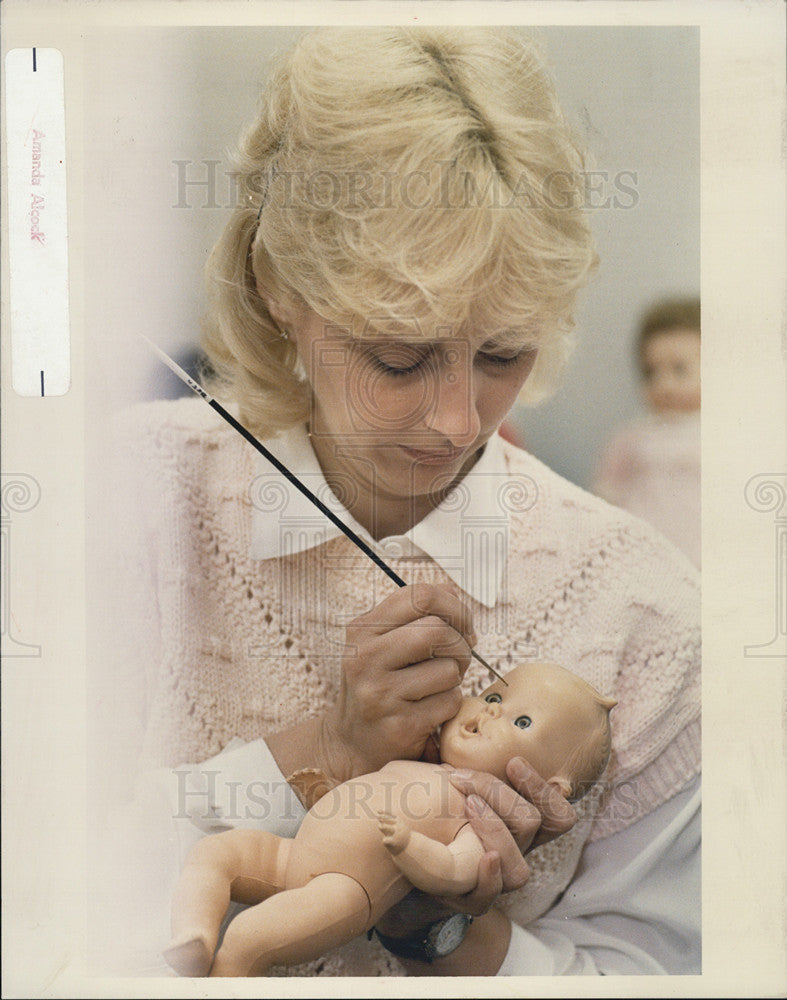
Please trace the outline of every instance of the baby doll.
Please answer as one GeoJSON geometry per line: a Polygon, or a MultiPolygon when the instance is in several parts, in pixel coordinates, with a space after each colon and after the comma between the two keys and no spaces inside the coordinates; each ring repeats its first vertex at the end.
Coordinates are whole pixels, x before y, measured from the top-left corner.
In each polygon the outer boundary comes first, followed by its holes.
{"type": "Polygon", "coordinates": [[[638,360],[649,414],[620,430],[605,449],[592,488],[596,494],[646,520],[677,545],[699,568],[701,557],[700,517],[701,495],[700,462],[700,304],[698,299],[665,301],[656,305],[643,317],[638,344],[638,360]]]}
{"type": "MultiPolygon", "coordinates": [[[[465,796],[449,782],[448,772],[439,765],[413,761],[393,761],[378,771],[343,783],[324,794],[308,812],[295,838],[290,840],[263,831],[238,829],[206,837],[192,848],[175,891],[172,913],[173,940],[164,957],[182,975],[240,976],[263,975],[272,965],[290,965],[310,960],[372,928],[380,916],[415,887],[431,894],[462,894],[475,887],[483,846],[464,816],[465,796]],[[252,905],[232,920],[214,960],[220,925],[231,899],[252,905]]],[[[521,756],[568,798],[578,798],[603,772],[610,750],[609,710],[617,703],[602,697],[583,680],[555,664],[531,662],[520,665],[477,697],[466,698],[456,716],[443,725],[439,740],[442,761],[456,767],[486,771],[505,781],[505,767],[510,758],[521,756]]]]}

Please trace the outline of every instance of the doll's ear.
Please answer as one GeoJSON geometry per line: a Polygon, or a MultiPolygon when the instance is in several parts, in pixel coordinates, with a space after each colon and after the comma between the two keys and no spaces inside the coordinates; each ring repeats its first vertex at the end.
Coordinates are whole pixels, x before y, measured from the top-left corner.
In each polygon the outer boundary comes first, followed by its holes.
{"type": "Polygon", "coordinates": [[[566,799],[570,799],[572,788],[571,782],[564,778],[559,776],[548,779],[547,784],[555,787],[566,799]]]}

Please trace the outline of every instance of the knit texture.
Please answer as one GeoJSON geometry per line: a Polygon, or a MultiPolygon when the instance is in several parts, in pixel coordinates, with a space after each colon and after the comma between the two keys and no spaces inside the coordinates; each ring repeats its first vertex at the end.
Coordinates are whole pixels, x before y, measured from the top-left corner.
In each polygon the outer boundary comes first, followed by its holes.
{"type": "MultiPolygon", "coordinates": [[[[121,473],[135,487],[124,490],[117,541],[126,637],[117,650],[118,711],[140,719],[144,732],[139,750],[144,765],[156,766],[203,760],[219,752],[233,737],[253,740],[294,724],[332,704],[338,695],[345,625],[393,591],[394,585],[344,537],[280,559],[255,561],[248,558],[252,504],[261,505],[284,526],[284,491],[256,488],[257,454],[203,402],[192,399],[143,405],[124,421],[117,452],[127,456],[121,473]]],[[[502,901],[511,918],[524,925],[546,912],[572,879],[584,844],[623,829],[675,795],[700,771],[699,584],[690,563],[649,527],[565,481],[528,454],[506,444],[505,455],[512,482],[505,499],[511,513],[507,529],[493,521],[467,529],[489,532],[490,544],[501,545],[500,532],[507,533],[507,558],[500,601],[491,609],[471,601],[480,654],[503,674],[524,658],[550,659],[567,667],[619,703],[612,714],[613,752],[604,780],[579,802],[579,823],[567,834],[527,856],[533,874],[527,886],[502,901]]],[[[393,975],[402,970],[377,942],[362,939],[308,965],[280,971],[287,975],[393,975]]],[[[393,569],[410,582],[447,580],[445,572],[431,560],[390,560],[393,569]]],[[[474,693],[490,682],[486,670],[473,660],[464,687],[474,693]]]]}

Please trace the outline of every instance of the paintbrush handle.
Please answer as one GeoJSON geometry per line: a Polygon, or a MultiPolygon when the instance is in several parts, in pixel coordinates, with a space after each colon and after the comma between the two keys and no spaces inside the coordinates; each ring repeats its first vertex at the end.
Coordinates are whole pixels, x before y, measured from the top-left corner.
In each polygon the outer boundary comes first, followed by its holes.
{"type": "MultiPolygon", "coordinates": [[[[270,462],[287,480],[313,504],[393,581],[400,587],[406,587],[406,582],[393,571],[362,538],[347,525],[310,490],[268,449],[245,427],[162,350],[145,336],[141,335],[164,364],[190,388],[205,401],[250,444],[270,462]]],[[[493,675],[505,683],[504,679],[475,651],[471,649],[471,655],[490,671],[493,675]]]]}
{"type": "Polygon", "coordinates": [[[348,526],[291,472],[284,464],[200,385],[156,345],[143,335],[143,337],[157,355],[184,383],[203,399],[279,471],[282,475],[314,505],[362,551],[394,582],[400,587],[406,586],[405,581],[394,572],[361,537],[348,526]]]}
{"type": "Polygon", "coordinates": [[[254,447],[297,489],[305,496],[395,583],[400,587],[406,586],[405,581],[394,572],[361,537],[348,526],[307,487],[216,400],[211,398],[207,402],[254,447]]]}

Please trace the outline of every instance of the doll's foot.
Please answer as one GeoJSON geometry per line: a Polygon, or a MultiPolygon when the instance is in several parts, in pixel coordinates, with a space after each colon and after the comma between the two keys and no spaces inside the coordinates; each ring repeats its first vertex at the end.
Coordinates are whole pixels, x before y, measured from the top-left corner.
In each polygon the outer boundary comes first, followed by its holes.
{"type": "Polygon", "coordinates": [[[170,945],[163,953],[165,960],[179,975],[186,977],[206,977],[210,972],[213,956],[212,952],[202,937],[196,936],[191,938],[179,940],[170,945]]]}
{"type": "Polygon", "coordinates": [[[402,852],[406,847],[410,838],[410,829],[400,818],[389,812],[378,811],[378,823],[383,839],[384,844],[391,854],[396,855],[402,852]]]}

